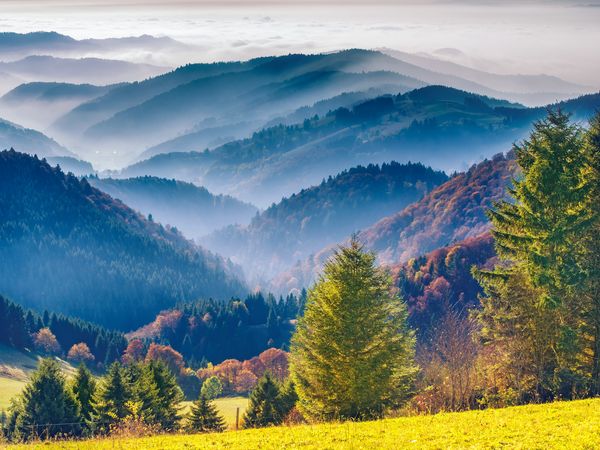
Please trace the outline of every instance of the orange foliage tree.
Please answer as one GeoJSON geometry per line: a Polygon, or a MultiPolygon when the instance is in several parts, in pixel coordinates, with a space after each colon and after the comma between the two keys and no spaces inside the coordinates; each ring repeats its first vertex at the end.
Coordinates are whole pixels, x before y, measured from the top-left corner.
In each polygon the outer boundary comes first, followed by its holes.
{"type": "Polygon", "coordinates": [[[169,346],[151,343],[145,358],[146,362],[153,361],[162,361],[172,372],[174,374],[178,376],[182,374],[184,367],[184,360],[182,355],[169,346]]]}
{"type": "Polygon", "coordinates": [[[72,346],[68,352],[67,357],[69,360],[80,363],[93,361],[95,358],[91,351],[86,343],[81,342],[72,346]]]}

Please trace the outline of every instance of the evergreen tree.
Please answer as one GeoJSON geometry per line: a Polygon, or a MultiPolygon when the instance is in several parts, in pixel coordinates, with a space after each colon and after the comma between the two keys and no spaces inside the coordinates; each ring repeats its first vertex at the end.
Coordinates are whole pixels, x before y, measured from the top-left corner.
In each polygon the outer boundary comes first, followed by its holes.
{"type": "Polygon", "coordinates": [[[408,329],[406,307],[398,297],[392,294],[392,285],[388,275],[375,265],[375,255],[364,251],[362,246],[354,237],[348,247],[341,247],[325,265],[323,274],[308,295],[304,316],[300,318],[291,346],[291,371],[299,398],[298,406],[304,416],[314,419],[326,419],[343,418],[364,419],[381,415],[385,408],[398,406],[409,397],[416,369],[414,362],[414,333],[408,329]]]}
{"type": "Polygon", "coordinates": [[[77,402],[70,391],[66,386],[66,381],[60,370],[60,365],[53,359],[42,359],[37,369],[32,375],[30,381],[24,389],[19,400],[19,410],[15,411],[16,417],[15,428],[18,439],[27,440],[35,437],[44,439],[52,438],[58,435],[77,435],[80,431],[80,417],[77,402]]]}
{"type": "Polygon", "coordinates": [[[592,215],[591,224],[583,240],[585,251],[582,258],[582,264],[587,276],[586,281],[582,286],[581,294],[584,302],[584,314],[586,325],[586,336],[589,336],[589,343],[591,359],[590,364],[590,395],[600,395],[600,200],[600,112],[591,119],[589,129],[586,135],[586,155],[589,165],[589,170],[586,176],[586,180],[590,187],[589,196],[590,211],[592,215]]]}
{"type": "Polygon", "coordinates": [[[192,405],[188,416],[187,429],[190,432],[222,432],[225,428],[225,423],[223,418],[218,412],[215,405],[204,396],[202,394],[197,402],[196,400],[192,405]]]}
{"type": "Polygon", "coordinates": [[[89,429],[91,426],[90,422],[93,420],[94,410],[93,400],[96,388],[96,383],[91,373],[83,363],[79,366],[72,383],[72,387],[73,395],[78,403],[82,421],[85,422],[85,428],[89,429]]]}
{"type": "Polygon", "coordinates": [[[156,394],[152,394],[153,399],[151,412],[152,418],[152,423],[157,424],[165,431],[172,431],[176,429],[180,420],[179,411],[179,403],[184,400],[183,394],[177,383],[175,375],[171,372],[165,364],[159,361],[152,361],[144,365],[142,380],[146,380],[146,385],[151,387],[154,393],[153,383],[156,388],[156,394]]]}
{"type": "Polygon", "coordinates": [[[507,360],[530,361],[524,368],[509,363],[507,375],[521,392],[521,401],[526,401],[529,394],[539,401],[546,401],[556,397],[570,398],[584,394],[587,375],[583,356],[586,352],[586,297],[582,291],[590,277],[585,265],[585,256],[588,252],[585,237],[594,221],[594,188],[590,176],[591,170],[590,159],[584,150],[586,137],[579,127],[570,123],[568,115],[549,110],[547,118],[536,123],[529,139],[514,148],[522,176],[510,191],[511,199],[497,203],[489,213],[497,251],[503,262],[493,271],[481,271],[477,275],[486,292],[480,317],[483,327],[483,336],[488,342],[509,350],[507,360]],[[528,373],[533,382],[522,384],[523,373],[528,373]]]}
{"type": "Polygon", "coordinates": [[[280,400],[280,393],[278,385],[271,377],[267,371],[264,376],[259,380],[256,387],[251,394],[248,407],[244,415],[243,424],[243,428],[254,428],[265,427],[271,425],[277,425],[281,423],[283,419],[281,412],[279,400],[280,400]]]}
{"type": "Polygon", "coordinates": [[[97,392],[95,403],[97,412],[95,419],[100,430],[107,431],[111,425],[117,423],[124,418],[128,416],[129,410],[126,405],[132,398],[132,393],[130,387],[125,378],[121,365],[115,361],[110,367],[97,392]]]}
{"type": "Polygon", "coordinates": [[[296,392],[295,385],[292,379],[288,379],[283,385],[280,389],[278,400],[278,406],[281,417],[285,419],[293,408],[294,408],[298,400],[298,396],[296,392]]]}

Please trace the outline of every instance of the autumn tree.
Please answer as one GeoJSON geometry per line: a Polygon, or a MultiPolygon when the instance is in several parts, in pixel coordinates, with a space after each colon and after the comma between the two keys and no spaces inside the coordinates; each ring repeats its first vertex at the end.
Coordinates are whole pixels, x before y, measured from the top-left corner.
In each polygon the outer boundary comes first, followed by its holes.
{"type": "Polygon", "coordinates": [[[390,278],[382,269],[376,267],[374,254],[365,252],[362,246],[354,237],[348,246],[339,248],[325,265],[323,274],[308,295],[304,316],[299,319],[297,329],[292,341],[291,360],[291,371],[299,399],[298,406],[303,415],[316,420],[342,418],[362,419],[380,416],[386,408],[399,406],[410,396],[416,368],[414,362],[414,335],[407,325],[407,312],[404,303],[394,294],[390,278]]]}
{"type": "Polygon", "coordinates": [[[49,328],[41,328],[34,336],[34,345],[37,350],[47,355],[60,353],[61,349],[60,345],[57,340],[55,335],[51,331],[49,328]]]}
{"type": "Polygon", "coordinates": [[[72,361],[80,363],[93,361],[95,359],[89,348],[86,343],[80,342],[82,343],[75,344],[68,350],[67,358],[72,361]]]}
{"type": "Polygon", "coordinates": [[[169,346],[152,343],[148,349],[145,360],[146,362],[155,361],[160,361],[164,363],[173,374],[178,375],[182,373],[185,363],[182,355],[169,346]]]}
{"type": "Polygon", "coordinates": [[[124,352],[122,357],[122,361],[124,364],[128,364],[143,361],[146,355],[144,344],[141,339],[132,339],[128,344],[124,352]]]}

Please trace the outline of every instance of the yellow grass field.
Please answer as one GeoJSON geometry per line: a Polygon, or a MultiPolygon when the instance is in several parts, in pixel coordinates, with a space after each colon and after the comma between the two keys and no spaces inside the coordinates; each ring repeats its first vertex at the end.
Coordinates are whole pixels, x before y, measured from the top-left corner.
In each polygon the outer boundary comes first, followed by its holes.
{"type": "MultiPolygon", "coordinates": [[[[314,449],[472,449],[596,449],[600,448],[600,399],[594,399],[491,410],[421,416],[357,423],[340,423],[270,428],[218,434],[190,435],[166,435],[137,439],[102,439],[90,441],[45,443],[37,446],[48,450],[69,449],[91,449],[95,450],[124,449],[172,450],[179,449],[270,449],[291,448],[314,449]]],[[[31,449],[33,445],[10,446],[8,450],[31,449]]]]}

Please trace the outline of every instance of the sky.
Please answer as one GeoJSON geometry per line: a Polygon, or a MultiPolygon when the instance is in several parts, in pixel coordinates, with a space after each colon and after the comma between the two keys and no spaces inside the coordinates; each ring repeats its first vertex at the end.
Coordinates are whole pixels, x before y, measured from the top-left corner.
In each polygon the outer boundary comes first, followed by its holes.
{"type": "Polygon", "coordinates": [[[434,53],[445,58],[474,67],[502,73],[546,73],[600,89],[600,53],[597,48],[600,41],[600,0],[562,1],[420,1],[303,1],[182,1],[176,2],[138,1],[0,0],[0,30],[21,32],[36,31],[55,31],[79,38],[102,38],[147,34],[170,37],[193,45],[188,53],[164,54],[130,54],[121,56],[127,59],[175,66],[189,62],[241,59],[294,52],[323,52],[355,47],[366,48],[388,48],[411,52],[434,53]]]}

